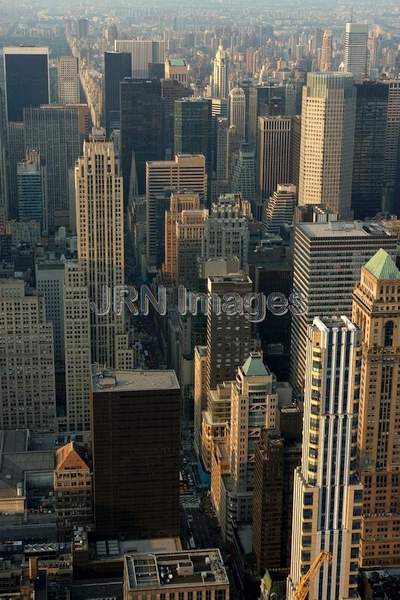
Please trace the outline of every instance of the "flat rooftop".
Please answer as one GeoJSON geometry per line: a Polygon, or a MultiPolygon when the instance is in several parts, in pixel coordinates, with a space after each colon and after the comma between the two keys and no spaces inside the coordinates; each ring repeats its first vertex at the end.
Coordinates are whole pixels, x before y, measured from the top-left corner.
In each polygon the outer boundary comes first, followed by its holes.
{"type": "Polygon", "coordinates": [[[382,223],[377,222],[345,221],[336,221],[324,223],[298,223],[297,228],[310,238],[326,238],[333,237],[338,238],[361,237],[395,237],[385,227],[382,223]]]}
{"type": "Polygon", "coordinates": [[[92,370],[92,386],[93,392],[99,393],[104,392],[144,391],[159,390],[179,390],[180,387],[174,370],[129,370],[125,371],[109,370],[92,370]]]}
{"type": "Polygon", "coordinates": [[[182,587],[186,588],[213,585],[228,585],[228,579],[219,549],[209,549],[207,550],[197,550],[172,553],[127,555],[124,560],[125,566],[125,575],[127,579],[128,589],[133,590],[165,590],[182,587]]]}

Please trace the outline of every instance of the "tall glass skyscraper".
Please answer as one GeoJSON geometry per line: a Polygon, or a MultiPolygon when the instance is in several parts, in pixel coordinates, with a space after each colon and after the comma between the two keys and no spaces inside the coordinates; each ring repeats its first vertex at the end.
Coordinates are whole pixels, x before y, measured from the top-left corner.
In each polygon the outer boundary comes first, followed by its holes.
{"type": "Polygon", "coordinates": [[[109,137],[113,129],[119,129],[120,125],[120,82],[125,78],[130,78],[132,73],[131,54],[127,52],[116,52],[105,52],[104,57],[105,70],[104,73],[104,106],[105,124],[107,135],[109,137]]]}
{"type": "Polygon", "coordinates": [[[26,107],[37,107],[42,104],[49,104],[49,53],[48,48],[40,47],[22,46],[20,47],[7,47],[3,49],[4,65],[4,72],[6,99],[6,108],[7,120],[13,122],[19,122],[23,121],[23,109],[26,107]]]}
{"type": "Polygon", "coordinates": [[[41,162],[40,154],[36,149],[28,152],[25,160],[17,164],[17,184],[18,206],[18,219],[23,222],[36,221],[41,224],[42,228],[46,229],[47,210],[46,212],[47,195],[46,191],[47,185],[45,168],[41,162]]]}
{"type": "Polygon", "coordinates": [[[206,159],[206,168],[209,175],[211,167],[211,143],[212,139],[211,106],[211,101],[207,99],[183,99],[175,101],[175,133],[174,137],[175,145],[175,154],[203,154],[206,159]]]}
{"type": "Polygon", "coordinates": [[[138,194],[145,194],[145,169],[146,161],[164,160],[164,107],[160,81],[155,79],[124,79],[121,83],[121,147],[122,169],[124,181],[125,201],[129,198],[130,185],[136,183],[130,179],[135,176],[132,172],[132,164],[136,167],[136,182],[138,194]]]}

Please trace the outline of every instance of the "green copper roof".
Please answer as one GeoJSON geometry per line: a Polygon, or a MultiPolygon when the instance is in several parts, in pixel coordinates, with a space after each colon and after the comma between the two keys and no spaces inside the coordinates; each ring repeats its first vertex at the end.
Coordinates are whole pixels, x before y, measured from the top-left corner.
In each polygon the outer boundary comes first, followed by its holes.
{"type": "Polygon", "coordinates": [[[395,280],[400,279],[400,272],[390,255],[383,249],[379,249],[376,253],[365,265],[364,268],[366,269],[373,275],[378,279],[383,280],[395,280]]]}
{"type": "Polygon", "coordinates": [[[252,377],[262,376],[266,376],[271,375],[267,369],[264,364],[260,353],[255,352],[250,354],[249,358],[247,359],[242,367],[242,370],[245,376],[252,377]]]}
{"type": "Polygon", "coordinates": [[[179,67],[180,66],[186,66],[186,63],[184,59],[178,58],[170,58],[169,61],[171,66],[179,67]]]}

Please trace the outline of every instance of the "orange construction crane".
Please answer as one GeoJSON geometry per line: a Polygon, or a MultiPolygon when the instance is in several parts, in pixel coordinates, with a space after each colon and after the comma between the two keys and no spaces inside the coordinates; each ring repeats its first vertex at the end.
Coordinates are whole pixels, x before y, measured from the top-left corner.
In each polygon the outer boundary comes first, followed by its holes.
{"type": "Polygon", "coordinates": [[[329,552],[325,551],[321,551],[319,555],[315,558],[308,571],[300,580],[297,586],[293,596],[293,600],[306,600],[312,580],[317,573],[320,567],[323,562],[331,562],[332,556],[329,552]]]}

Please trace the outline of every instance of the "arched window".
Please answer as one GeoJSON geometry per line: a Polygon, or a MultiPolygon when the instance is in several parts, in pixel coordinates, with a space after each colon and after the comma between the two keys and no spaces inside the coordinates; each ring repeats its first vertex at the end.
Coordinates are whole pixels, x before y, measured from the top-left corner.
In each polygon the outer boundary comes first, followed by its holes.
{"type": "Polygon", "coordinates": [[[393,321],[389,321],[385,324],[384,329],[384,346],[387,347],[391,347],[393,343],[393,335],[394,325],[393,321]]]}

